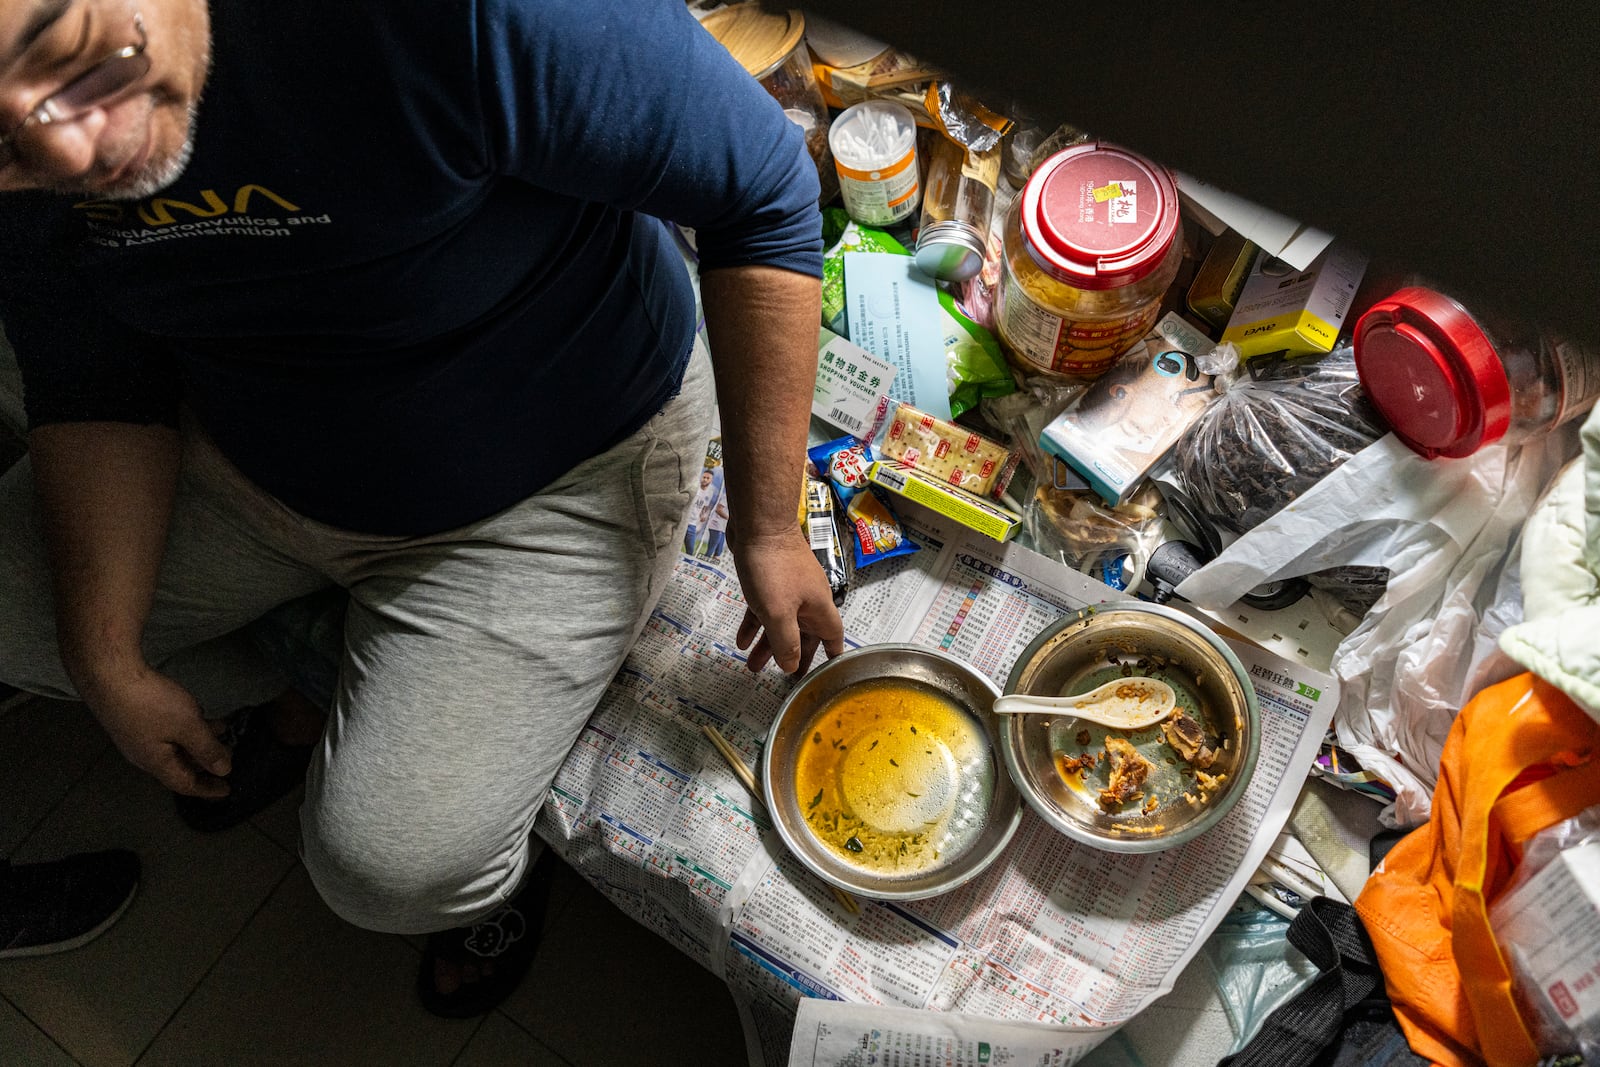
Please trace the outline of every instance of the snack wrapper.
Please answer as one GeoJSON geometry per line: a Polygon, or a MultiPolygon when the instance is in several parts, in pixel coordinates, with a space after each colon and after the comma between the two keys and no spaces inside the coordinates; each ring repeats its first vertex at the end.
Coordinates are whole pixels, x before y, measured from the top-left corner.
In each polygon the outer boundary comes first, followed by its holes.
{"type": "Polygon", "coordinates": [[[827,481],[808,471],[805,480],[802,519],[810,545],[827,578],[836,604],[842,602],[848,583],[848,569],[841,541],[835,524],[833,497],[827,481]]]}
{"type": "Polygon", "coordinates": [[[849,435],[808,449],[807,456],[819,476],[827,481],[841,506],[847,508],[852,499],[867,486],[869,470],[875,459],[871,445],[849,435]]]}
{"type": "Polygon", "coordinates": [[[853,553],[855,566],[859,568],[885,560],[911,554],[920,547],[910,540],[902,523],[889,506],[875,491],[857,493],[846,509],[853,534],[853,553]]]}
{"type": "Polygon", "coordinates": [[[896,460],[937,480],[979,496],[998,497],[1008,485],[1020,459],[1005,446],[956,424],[942,420],[903,403],[896,410],[881,446],[882,456],[896,460]]]}

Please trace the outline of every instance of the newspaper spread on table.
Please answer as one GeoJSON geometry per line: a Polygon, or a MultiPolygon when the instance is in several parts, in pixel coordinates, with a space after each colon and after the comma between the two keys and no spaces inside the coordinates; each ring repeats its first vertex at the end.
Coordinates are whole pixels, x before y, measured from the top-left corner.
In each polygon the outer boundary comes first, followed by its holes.
{"type": "MultiPolygon", "coordinates": [[[[655,613],[556,777],[538,824],[538,833],[623,910],[726,980],[741,1011],[753,1065],[800,1064],[1071,1064],[1166,991],[1240,892],[1287,819],[1338,699],[1331,679],[1239,641],[1233,646],[1254,680],[1262,711],[1263,737],[1257,769],[1244,796],[1218,826],[1187,845],[1151,855],[1114,854],[1073,842],[1028,810],[1006,853],[984,874],[949,894],[908,903],[862,901],[859,914],[849,913],[822,882],[782,850],[759,798],[752,797],[701,732],[711,723],[756,767],[765,733],[793,682],[772,668],[752,676],[732,640],[745,609],[729,557],[682,556],[655,613]]],[[[1024,548],[941,526],[930,513],[911,530],[922,551],[859,571],[842,607],[849,646],[899,640],[945,651],[971,664],[1002,686],[1014,661],[1034,635],[1062,616],[1121,595],[1024,548]]]]}

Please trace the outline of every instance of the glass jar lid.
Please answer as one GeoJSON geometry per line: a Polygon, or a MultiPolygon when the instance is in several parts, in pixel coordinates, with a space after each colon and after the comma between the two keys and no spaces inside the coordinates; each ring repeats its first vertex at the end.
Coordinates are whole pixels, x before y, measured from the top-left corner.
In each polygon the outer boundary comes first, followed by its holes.
{"type": "Polygon", "coordinates": [[[983,267],[986,250],[986,238],[969,224],[955,220],[947,220],[924,226],[918,236],[914,258],[918,269],[928,276],[941,280],[964,281],[978,274],[983,267]]]}
{"type": "Polygon", "coordinates": [[[769,12],[756,2],[743,2],[718,9],[706,15],[700,22],[735,58],[757,80],[763,79],[785,61],[801,42],[805,32],[804,14],[797,10],[769,12]]]}
{"type": "Polygon", "coordinates": [[[1062,281],[1080,289],[1105,290],[1140,282],[1160,267],[1179,231],[1178,200],[1175,183],[1166,169],[1122,147],[1090,141],[1062,150],[1041,163],[1023,190],[1020,219],[1027,250],[1042,269],[1062,281]]]}
{"type": "Polygon", "coordinates": [[[1509,381],[1505,367],[1488,336],[1461,304],[1429,288],[1407,287],[1374,305],[1357,323],[1354,338],[1354,359],[1363,390],[1405,444],[1424,456],[1463,457],[1503,437],[1509,427],[1511,404],[1509,381]]]}

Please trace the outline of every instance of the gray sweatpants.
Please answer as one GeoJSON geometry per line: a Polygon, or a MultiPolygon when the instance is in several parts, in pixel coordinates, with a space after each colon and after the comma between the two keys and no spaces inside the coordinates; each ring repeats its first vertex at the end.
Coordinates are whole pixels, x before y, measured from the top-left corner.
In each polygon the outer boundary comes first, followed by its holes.
{"type": "MultiPolygon", "coordinates": [[[[415,934],[469,924],[495,908],[517,888],[529,859],[528,835],[554,774],[648,616],[669,577],[703,460],[712,400],[708,357],[698,341],[681,393],[636,434],[577,467],[536,495],[490,518],[443,534],[415,538],[369,537],[299,517],[246,479],[199,433],[186,430],[180,484],[154,606],[143,640],[148,661],[189,688],[210,716],[222,715],[280,694],[286,683],[238,630],[279,604],[335,583],[349,591],[344,650],[329,726],[311,766],[301,816],[303,861],[326,902],[347,921],[375,930],[415,934]]],[[[0,680],[36,693],[71,699],[75,694],[60,662],[30,465],[25,459],[0,481],[0,680]]]]}

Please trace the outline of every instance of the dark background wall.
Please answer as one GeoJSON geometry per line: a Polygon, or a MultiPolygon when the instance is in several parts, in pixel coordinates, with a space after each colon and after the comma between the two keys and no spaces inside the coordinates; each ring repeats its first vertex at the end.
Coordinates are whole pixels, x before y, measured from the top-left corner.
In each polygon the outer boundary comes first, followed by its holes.
{"type": "Polygon", "coordinates": [[[1420,270],[1476,305],[1494,307],[1600,342],[1600,4],[1488,5],[1451,3],[1367,5],[1190,4],[1025,0],[808,0],[807,8],[938,64],[985,100],[1017,99],[1045,118],[1074,123],[1262,204],[1352,240],[1379,261],[1420,270]]]}

